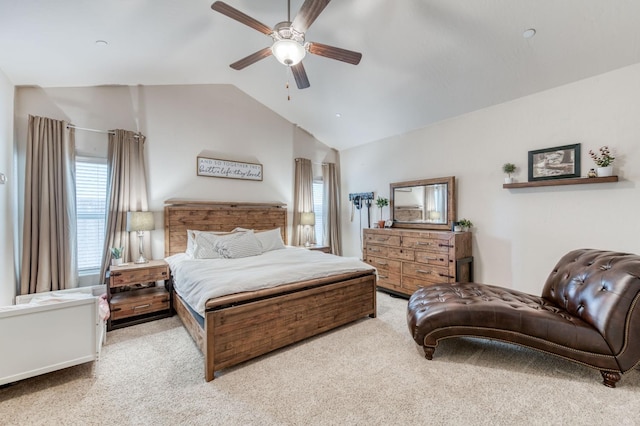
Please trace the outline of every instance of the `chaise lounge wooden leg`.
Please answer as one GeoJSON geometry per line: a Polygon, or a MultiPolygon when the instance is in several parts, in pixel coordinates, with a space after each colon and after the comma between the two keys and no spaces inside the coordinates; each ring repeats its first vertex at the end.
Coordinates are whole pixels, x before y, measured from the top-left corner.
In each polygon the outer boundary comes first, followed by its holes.
{"type": "Polygon", "coordinates": [[[601,370],[601,374],[603,378],[603,384],[608,387],[613,388],[615,388],[616,382],[617,382],[621,379],[621,375],[620,374],[616,372],[604,371],[601,370]]]}
{"type": "Polygon", "coordinates": [[[422,346],[425,354],[425,358],[429,360],[432,360],[433,354],[435,350],[435,347],[422,346]]]}

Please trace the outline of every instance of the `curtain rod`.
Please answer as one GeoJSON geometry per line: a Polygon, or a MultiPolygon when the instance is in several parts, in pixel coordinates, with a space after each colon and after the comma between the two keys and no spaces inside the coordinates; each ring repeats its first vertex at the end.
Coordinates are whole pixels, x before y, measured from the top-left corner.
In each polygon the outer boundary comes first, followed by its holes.
{"type": "MultiPolygon", "coordinates": [[[[67,124],[67,128],[72,128],[78,130],[88,131],[97,133],[101,133],[115,135],[115,132],[111,131],[94,129],[86,128],[81,127],[69,124],[68,126],[67,124]]],[[[139,136],[134,134],[134,138],[139,138],[139,136]]]]}

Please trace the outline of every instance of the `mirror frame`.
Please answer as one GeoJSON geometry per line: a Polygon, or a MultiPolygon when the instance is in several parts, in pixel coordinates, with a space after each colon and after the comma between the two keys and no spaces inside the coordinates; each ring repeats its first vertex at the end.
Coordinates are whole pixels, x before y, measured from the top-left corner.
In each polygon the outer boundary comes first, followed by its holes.
{"type": "Polygon", "coordinates": [[[435,229],[433,230],[452,230],[453,224],[456,218],[456,199],[455,176],[418,180],[390,183],[390,213],[393,223],[393,227],[404,228],[435,229]],[[447,184],[447,223],[443,224],[408,222],[409,221],[400,222],[395,219],[394,202],[395,189],[405,187],[433,185],[434,184],[447,184]]]}

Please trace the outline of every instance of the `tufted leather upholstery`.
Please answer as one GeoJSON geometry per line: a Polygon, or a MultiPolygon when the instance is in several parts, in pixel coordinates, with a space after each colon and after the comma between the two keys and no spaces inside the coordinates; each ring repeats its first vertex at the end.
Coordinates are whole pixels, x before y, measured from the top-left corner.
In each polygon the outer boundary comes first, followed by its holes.
{"type": "Polygon", "coordinates": [[[629,254],[589,249],[573,250],[563,257],[549,275],[540,297],[501,287],[474,283],[458,283],[422,287],[411,296],[408,306],[407,321],[414,340],[424,348],[426,356],[430,359],[439,340],[450,337],[473,336],[497,339],[530,347],[560,356],[601,370],[606,384],[613,387],[622,373],[634,367],[640,360],[640,256],[629,254]]]}

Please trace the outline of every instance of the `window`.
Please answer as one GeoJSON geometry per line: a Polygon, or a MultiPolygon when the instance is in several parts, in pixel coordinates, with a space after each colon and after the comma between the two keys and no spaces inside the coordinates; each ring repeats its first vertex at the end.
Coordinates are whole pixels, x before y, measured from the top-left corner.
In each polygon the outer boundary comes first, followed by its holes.
{"type": "Polygon", "coordinates": [[[316,243],[319,245],[323,245],[324,233],[323,212],[323,208],[324,190],[323,182],[320,178],[319,180],[314,180],[312,188],[313,194],[313,209],[315,216],[315,225],[316,243]]]}
{"type": "Polygon", "coordinates": [[[78,272],[80,276],[86,275],[99,274],[102,261],[105,232],[106,213],[107,167],[106,160],[102,159],[83,157],[76,157],[76,188],[77,224],[78,272]]]}

